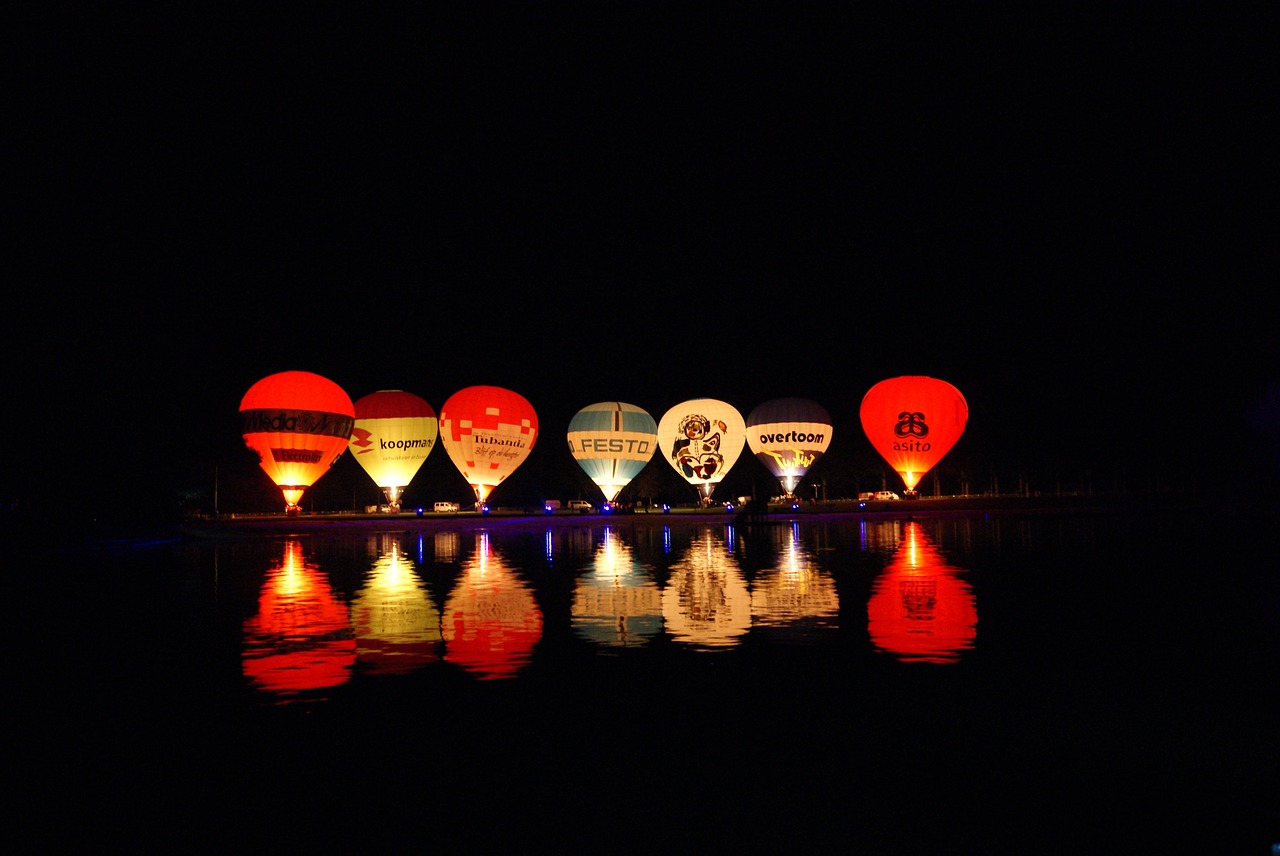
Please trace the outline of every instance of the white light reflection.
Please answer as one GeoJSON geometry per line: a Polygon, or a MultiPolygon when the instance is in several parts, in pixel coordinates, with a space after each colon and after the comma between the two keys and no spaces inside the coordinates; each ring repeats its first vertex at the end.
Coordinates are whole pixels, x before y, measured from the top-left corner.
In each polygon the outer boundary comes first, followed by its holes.
{"type": "Polygon", "coordinates": [[[779,558],[775,568],[758,572],[752,586],[751,602],[755,625],[766,630],[783,631],[782,635],[801,639],[807,632],[838,629],[839,601],[834,579],[819,569],[813,556],[805,550],[800,540],[800,525],[793,521],[791,527],[786,529],[775,528],[770,530],[778,540],[779,558]]]}
{"type": "Polygon", "coordinates": [[[714,649],[737,645],[751,626],[751,596],[740,568],[727,549],[724,539],[715,535],[708,526],[695,536],[684,558],[672,566],[667,584],[662,593],[662,609],[666,628],[676,641],[700,648],[714,649]]]}
{"type": "Polygon", "coordinates": [[[663,628],[661,591],[653,579],[649,568],[635,561],[631,550],[611,528],[606,527],[595,551],[592,568],[577,579],[571,611],[571,625],[577,635],[604,647],[625,647],[643,645],[663,628]]]}

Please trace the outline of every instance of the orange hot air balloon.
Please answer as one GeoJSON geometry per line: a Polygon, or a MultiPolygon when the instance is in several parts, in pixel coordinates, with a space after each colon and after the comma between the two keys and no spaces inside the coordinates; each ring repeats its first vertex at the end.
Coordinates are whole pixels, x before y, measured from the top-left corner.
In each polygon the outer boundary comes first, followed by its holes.
{"type": "Polygon", "coordinates": [[[901,476],[907,491],[913,492],[922,477],[936,465],[954,445],[964,431],[968,416],[968,406],[960,392],[948,382],[925,376],[902,376],[877,382],[865,395],[859,408],[863,429],[874,447],[901,476]]]}
{"type": "Polygon", "coordinates": [[[509,390],[494,386],[471,386],[454,393],[443,405],[439,419],[440,439],[452,461],[474,490],[479,505],[485,503],[493,489],[515,471],[527,458],[537,440],[538,420],[532,405],[522,396],[509,390]]]}
{"type": "Polygon", "coordinates": [[[399,511],[403,492],[431,452],[438,436],[438,423],[436,415],[430,404],[418,396],[401,390],[382,390],[363,396],[354,403],[355,421],[349,447],[355,459],[383,492],[392,511],[399,511]]]}
{"type": "Polygon", "coordinates": [[[286,513],[298,513],[302,495],[346,450],[354,425],[354,405],[347,393],[334,382],[319,375],[303,371],[285,371],[262,378],[246,392],[239,407],[244,443],[258,454],[261,467],[282,491],[286,504],[286,513]]]}

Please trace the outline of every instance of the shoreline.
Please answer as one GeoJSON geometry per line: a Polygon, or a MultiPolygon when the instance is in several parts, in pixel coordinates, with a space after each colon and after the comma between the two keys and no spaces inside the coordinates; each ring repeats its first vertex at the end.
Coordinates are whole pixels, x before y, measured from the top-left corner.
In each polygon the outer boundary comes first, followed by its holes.
{"type": "Polygon", "coordinates": [[[1067,514],[1157,511],[1170,509],[1187,510],[1216,507],[1206,499],[1202,505],[1179,498],[1067,496],[1025,497],[971,496],[859,502],[854,500],[807,503],[796,509],[772,504],[765,514],[739,509],[689,507],[617,513],[556,511],[552,513],[510,508],[496,508],[489,511],[369,513],[365,512],[315,512],[288,516],[282,512],[226,515],[215,518],[184,521],[179,530],[184,537],[202,538],[238,535],[352,531],[435,531],[446,529],[500,528],[505,529],[538,528],[606,524],[624,526],[651,525],[725,525],[746,526],[779,525],[808,521],[866,520],[983,515],[1067,514]]]}

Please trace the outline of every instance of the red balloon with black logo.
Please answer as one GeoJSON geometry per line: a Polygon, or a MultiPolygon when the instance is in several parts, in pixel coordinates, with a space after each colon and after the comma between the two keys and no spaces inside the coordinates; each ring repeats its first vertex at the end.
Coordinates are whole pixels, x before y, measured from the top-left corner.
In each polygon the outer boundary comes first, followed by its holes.
{"type": "Polygon", "coordinates": [[[865,394],[859,411],[862,427],[873,446],[901,477],[907,491],[914,491],[919,482],[953,447],[964,431],[968,417],[968,404],[958,389],[948,382],[927,376],[901,376],[880,381],[865,394]]]}

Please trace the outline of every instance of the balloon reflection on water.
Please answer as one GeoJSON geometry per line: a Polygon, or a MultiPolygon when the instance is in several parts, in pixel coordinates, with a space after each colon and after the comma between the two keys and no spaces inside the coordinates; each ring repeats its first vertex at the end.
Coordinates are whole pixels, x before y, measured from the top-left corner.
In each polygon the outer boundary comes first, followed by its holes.
{"type": "Polygon", "coordinates": [[[710,528],[704,528],[692,541],[684,557],[671,567],[668,582],[662,593],[662,610],[667,630],[675,641],[703,648],[722,648],[737,645],[752,626],[751,595],[745,578],[737,562],[730,553],[724,538],[716,536],[710,528]]]}
{"type": "Polygon", "coordinates": [[[403,673],[439,659],[442,637],[440,613],[427,588],[415,572],[413,563],[402,555],[398,539],[384,536],[379,547],[379,554],[370,571],[366,583],[356,595],[350,613],[357,644],[357,660],[363,671],[381,674],[403,673]]]}
{"type": "Polygon", "coordinates": [[[275,693],[288,694],[337,686],[349,680],[356,658],[356,641],[352,632],[347,604],[332,590],[319,567],[305,560],[300,540],[285,541],[283,561],[268,572],[259,597],[258,612],[244,623],[243,670],[246,677],[259,689],[275,693]]]}
{"type": "Polygon", "coordinates": [[[636,560],[631,549],[612,529],[606,528],[595,552],[591,569],[577,580],[571,610],[571,621],[575,634],[605,647],[625,647],[644,644],[663,628],[661,590],[652,578],[650,569],[636,560]]]}
{"type": "Polygon", "coordinates": [[[476,533],[476,551],[463,565],[462,573],[445,601],[442,629],[446,649],[445,660],[461,667],[481,679],[512,678],[529,663],[535,645],[542,635],[543,616],[531,588],[490,544],[488,531],[476,533]]]}
{"type": "Polygon", "coordinates": [[[757,627],[791,631],[838,627],[839,601],[834,578],[819,569],[814,558],[801,543],[798,524],[793,522],[789,528],[774,530],[781,533],[780,553],[775,567],[758,573],[752,585],[751,609],[757,627]]]}
{"type": "Polygon", "coordinates": [[[951,663],[957,661],[962,651],[973,648],[976,635],[977,615],[975,600],[969,585],[960,578],[961,569],[950,566],[916,521],[908,521],[903,525],[902,542],[894,558],[874,584],[868,607],[868,628],[871,641],[879,650],[896,655],[899,660],[910,662],[951,663]]]}

